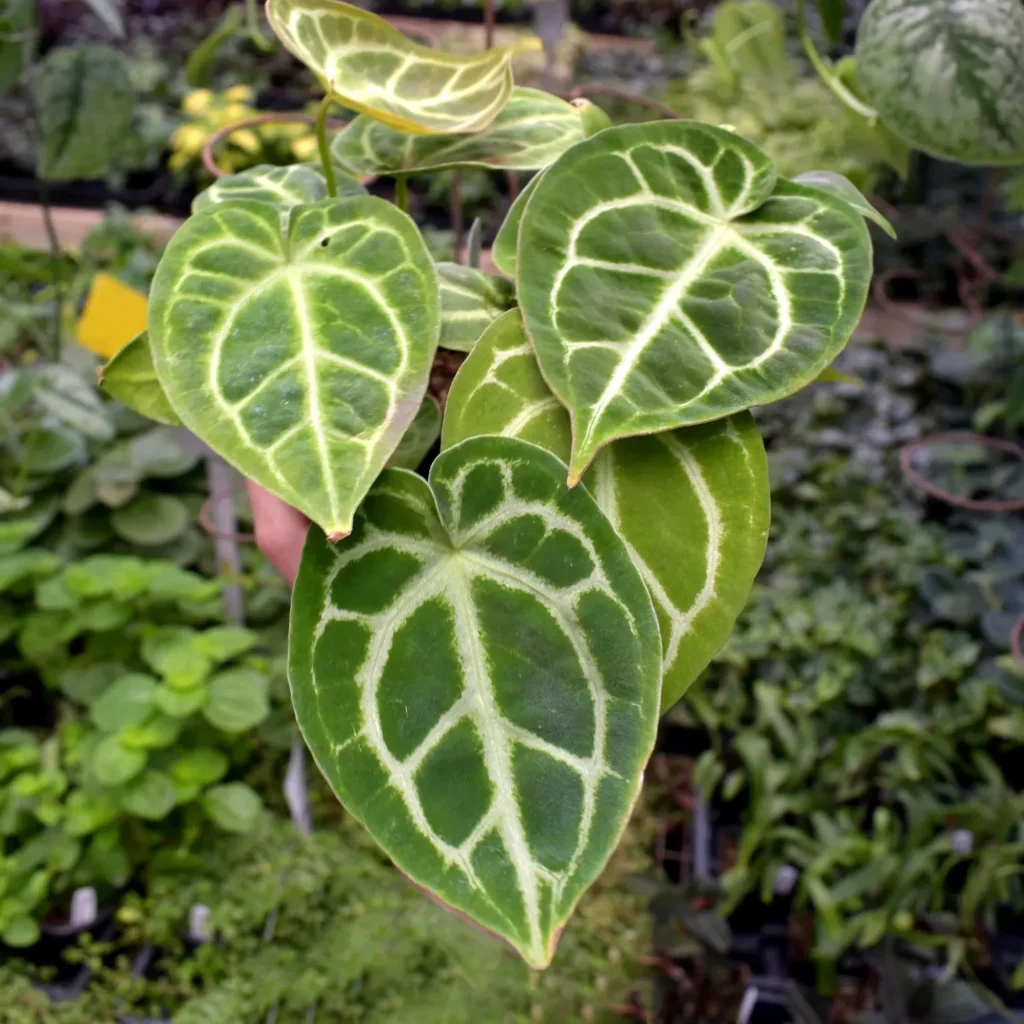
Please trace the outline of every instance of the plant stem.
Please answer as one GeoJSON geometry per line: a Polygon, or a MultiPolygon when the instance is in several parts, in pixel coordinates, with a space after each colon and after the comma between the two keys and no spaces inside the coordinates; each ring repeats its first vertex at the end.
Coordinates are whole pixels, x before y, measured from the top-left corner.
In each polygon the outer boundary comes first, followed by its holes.
{"type": "Polygon", "coordinates": [[[38,185],[38,194],[48,241],[54,293],[54,308],[52,322],[52,330],[50,358],[55,361],[59,361],[61,352],[62,315],[63,309],[63,289],[61,279],[62,272],[60,246],[53,221],[48,186],[40,177],[38,185]]]}
{"type": "Polygon", "coordinates": [[[326,123],[329,110],[333,103],[333,97],[328,93],[323,99],[319,108],[316,123],[316,133],[319,153],[326,182],[328,196],[334,199],[337,195],[337,186],[332,159],[326,133],[326,123]]]}
{"type": "Polygon", "coordinates": [[[409,203],[409,196],[408,179],[407,175],[395,175],[395,204],[403,213],[408,213],[409,203]]]}
{"type": "Polygon", "coordinates": [[[246,0],[246,14],[247,32],[251,41],[257,48],[266,53],[271,52],[274,48],[274,44],[263,35],[260,26],[256,3],[256,0],[246,0]]]}

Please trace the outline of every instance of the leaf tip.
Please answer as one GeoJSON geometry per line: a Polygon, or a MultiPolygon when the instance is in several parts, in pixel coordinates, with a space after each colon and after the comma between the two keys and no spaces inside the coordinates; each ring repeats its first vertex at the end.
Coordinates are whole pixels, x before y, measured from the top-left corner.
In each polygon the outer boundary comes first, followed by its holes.
{"type": "Polygon", "coordinates": [[[327,532],[327,539],[331,544],[336,543],[348,537],[351,533],[351,524],[347,527],[342,529],[338,529],[327,532]]]}

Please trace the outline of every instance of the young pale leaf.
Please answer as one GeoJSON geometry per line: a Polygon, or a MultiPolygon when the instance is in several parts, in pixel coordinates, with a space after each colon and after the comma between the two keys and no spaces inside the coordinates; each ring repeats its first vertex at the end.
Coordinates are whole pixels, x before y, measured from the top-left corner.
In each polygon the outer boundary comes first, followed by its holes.
{"type": "Polygon", "coordinates": [[[544,377],[571,414],[573,431],[570,482],[575,483],[599,450],[611,440],[705,422],[787,396],[814,378],[844,346],[864,307],[871,270],[871,244],[863,220],[845,203],[822,191],[778,179],[770,161],[755,145],[727,130],[693,122],[651,122],[608,129],[574,147],[547,169],[526,206],[519,235],[517,277],[519,301],[544,377]]]}
{"type": "Polygon", "coordinates": [[[404,873],[515,946],[533,967],[549,964],[561,927],[611,854],[639,791],[642,771],[653,744],[659,701],[660,641],[651,600],[619,537],[584,488],[571,492],[564,485],[565,466],[549,452],[520,440],[491,437],[468,440],[442,454],[433,464],[429,483],[401,469],[384,472],[362,504],[352,536],[334,547],[312,528],[303,553],[292,605],[289,676],[298,721],[315,760],[346,807],[363,822],[404,873]]]}
{"type": "Polygon", "coordinates": [[[489,275],[470,267],[443,261],[437,265],[440,292],[441,324],[440,347],[468,353],[481,334],[495,318],[515,306],[515,288],[512,282],[493,275],[489,275]]]}
{"type": "Polygon", "coordinates": [[[884,124],[912,146],[943,159],[965,163],[996,164],[1024,162],[1024,66],[1024,10],[1018,0],[873,0],[860,21],[856,50],[859,81],[869,102],[877,109],[884,124]]]}
{"type": "Polygon", "coordinates": [[[100,386],[111,396],[145,417],[167,425],[176,426],[181,425],[181,421],[171,405],[156,374],[148,338],[148,332],[144,331],[116,353],[100,372],[100,386]]]}
{"type": "Polygon", "coordinates": [[[388,462],[388,467],[416,470],[440,435],[442,419],[442,412],[436,399],[429,394],[424,397],[416,416],[399,443],[388,462]]]}
{"type": "MultiPolygon", "coordinates": [[[[297,164],[288,166],[258,165],[244,172],[219,178],[208,188],[197,195],[192,204],[192,213],[198,213],[211,205],[231,200],[248,199],[264,202],[286,209],[305,204],[317,202],[328,198],[326,182],[321,172],[311,165],[297,164]]],[[[357,179],[338,168],[334,169],[339,196],[366,194],[366,189],[357,179]]]]}
{"type": "Polygon", "coordinates": [[[36,87],[42,140],[38,172],[41,179],[63,180],[103,177],[132,135],[134,93],[125,59],[117,52],[105,46],[87,45],[53,50],[39,66],[36,87]]]}
{"type": "Polygon", "coordinates": [[[341,104],[402,131],[419,134],[442,134],[476,132],[486,128],[507,103],[512,89],[511,61],[517,47],[496,48],[474,57],[442,53],[414,43],[378,15],[336,0],[267,0],[266,11],[272,27],[286,48],[315,73],[341,104]]]}
{"type": "Polygon", "coordinates": [[[793,179],[796,183],[818,188],[845,202],[857,213],[876,224],[892,238],[896,239],[897,235],[889,220],[878,211],[845,176],[834,172],[824,171],[808,171],[797,176],[793,179]]]}
{"type": "Polygon", "coordinates": [[[542,176],[543,171],[533,177],[514,200],[495,238],[492,248],[492,259],[499,270],[510,277],[515,277],[518,236],[524,210],[528,201],[542,176]]]}
{"type": "Polygon", "coordinates": [[[365,115],[355,118],[335,139],[331,150],[341,164],[358,174],[377,175],[400,173],[421,173],[461,167],[481,167],[494,169],[533,170],[546,167],[571,146],[585,137],[580,110],[564,100],[539,90],[516,87],[502,110],[485,130],[468,134],[437,136],[410,135],[387,126],[365,115]]]}
{"type": "MultiPolygon", "coordinates": [[[[653,598],[661,632],[663,652],[662,711],[676,703],[728,637],[748,597],[765,552],[770,510],[766,460],[762,441],[752,416],[746,412],[711,423],[659,434],[616,441],[600,453],[582,481],[622,537],[653,598]]],[[[564,460],[570,451],[569,414],[547,388],[528,342],[518,310],[500,317],[484,334],[458,372],[448,395],[442,438],[442,450],[473,436],[490,433],[518,437],[543,446],[564,460]]]]}
{"type": "Polygon", "coordinates": [[[389,203],[373,197],[358,196],[293,207],[287,213],[267,204],[245,200],[215,205],[192,217],[172,239],[158,268],[150,294],[149,331],[156,369],[170,400],[185,425],[248,476],[298,508],[334,537],[347,535],[354,510],[414,419],[425,390],[439,332],[438,289],[434,264],[414,223],[389,203]]]}

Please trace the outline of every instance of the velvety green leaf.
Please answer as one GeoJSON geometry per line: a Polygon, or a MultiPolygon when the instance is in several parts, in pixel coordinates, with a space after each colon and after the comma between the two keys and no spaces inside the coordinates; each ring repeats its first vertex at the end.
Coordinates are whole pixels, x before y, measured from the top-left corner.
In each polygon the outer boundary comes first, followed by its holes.
{"type": "Polygon", "coordinates": [[[121,806],[127,812],[136,817],[151,821],[158,821],[166,817],[174,808],[176,801],[176,789],[173,781],[166,773],[155,770],[146,770],[126,785],[120,795],[121,806]]]}
{"type": "Polygon", "coordinates": [[[131,750],[125,747],[117,735],[110,735],[101,740],[94,749],[90,764],[91,771],[99,783],[106,786],[119,786],[140,773],[146,764],[146,754],[138,750],[131,750]]]}
{"type": "Polygon", "coordinates": [[[171,405],[156,375],[148,340],[148,333],[144,331],[114,355],[101,371],[100,382],[105,391],[120,402],[149,419],[172,426],[180,425],[181,421],[171,405]]]}
{"type": "Polygon", "coordinates": [[[437,265],[440,292],[441,312],[440,347],[469,353],[480,335],[496,317],[515,306],[515,288],[512,282],[496,276],[486,274],[473,268],[443,261],[437,265]]]}
{"type": "Polygon", "coordinates": [[[0,556],[11,554],[23,548],[26,544],[49,526],[56,514],[57,506],[51,501],[38,501],[35,505],[22,512],[0,516],[0,556]]]}
{"type": "Polygon", "coordinates": [[[251,649],[257,640],[257,635],[251,630],[234,626],[218,626],[203,631],[196,636],[194,642],[195,646],[217,663],[229,660],[251,649]]]}
{"type": "Polygon", "coordinates": [[[518,235],[525,207],[542,176],[543,172],[533,177],[522,190],[513,202],[495,238],[492,248],[492,258],[497,268],[509,277],[515,277],[518,235]]]}
{"type": "Polygon", "coordinates": [[[235,782],[213,787],[204,794],[202,800],[202,807],[207,816],[218,826],[228,831],[240,833],[249,832],[257,823],[264,807],[258,794],[247,785],[235,782]]]}
{"type": "Polygon", "coordinates": [[[98,728],[107,732],[115,732],[129,725],[139,724],[147,718],[152,708],[157,684],[152,677],[139,673],[130,673],[113,682],[92,705],[89,715],[98,728]]]}
{"type": "Polygon", "coordinates": [[[206,786],[215,783],[226,774],[229,766],[228,758],[222,751],[208,747],[201,747],[189,751],[181,756],[171,765],[170,772],[175,781],[188,785],[206,786]]]}
{"type": "Polygon", "coordinates": [[[823,192],[777,178],[770,160],[750,142],[728,131],[695,122],[675,121],[629,125],[607,130],[575,146],[548,169],[528,202],[519,235],[518,298],[544,377],[571,414],[574,432],[569,481],[576,482],[600,448],[612,440],[708,421],[787,396],[812,380],[844,347],[863,310],[871,273],[871,242],[862,220],[848,205],[823,192]]]}
{"type": "Polygon", "coordinates": [[[149,330],[157,371],[171,401],[186,425],[241,471],[307,514],[331,535],[344,536],[350,528],[353,511],[412,421],[425,391],[439,330],[436,271],[414,222],[384,200],[361,196],[295,207],[286,213],[266,204],[244,200],[213,206],[191,218],[172,240],[158,268],[150,295],[149,330]]]}
{"type": "Polygon", "coordinates": [[[202,456],[196,449],[187,449],[182,443],[182,432],[167,426],[157,426],[134,437],[127,444],[126,453],[132,470],[139,479],[151,478],[170,479],[183,475],[197,466],[202,456]]]}
{"type": "Polygon", "coordinates": [[[210,723],[225,732],[236,733],[250,729],[265,719],[269,713],[268,690],[266,678],[254,669],[238,668],[219,673],[210,681],[207,699],[202,709],[204,715],[210,723]]]}
{"type": "Polygon", "coordinates": [[[540,90],[516,87],[498,116],[484,130],[458,135],[411,135],[383,124],[367,115],[358,116],[337,136],[332,146],[332,153],[342,165],[357,174],[366,175],[416,174],[460,167],[478,167],[513,170],[536,170],[547,166],[571,146],[584,138],[581,112],[569,102],[540,90]]]}
{"type": "MultiPolygon", "coordinates": [[[[661,632],[663,652],[662,710],[674,704],[703,670],[727,638],[748,597],[765,552],[770,510],[766,457],[756,425],[748,412],[712,423],[616,442],[601,451],[582,481],[622,537],[653,598],[661,632]]],[[[493,323],[457,373],[448,396],[442,439],[442,449],[479,434],[521,437],[567,459],[570,443],[569,415],[546,386],[524,332],[519,313],[514,310],[493,323]]]]}
{"type": "Polygon", "coordinates": [[[5,0],[0,12],[0,95],[7,92],[19,79],[26,65],[26,61],[30,60],[35,50],[36,22],[36,0],[5,0]]]}
{"type": "Polygon", "coordinates": [[[177,688],[164,684],[159,687],[154,694],[153,702],[155,706],[168,716],[180,718],[186,718],[199,711],[208,698],[207,688],[202,685],[195,685],[185,688],[177,688]]]}
{"type": "Polygon", "coordinates": [[[122,744],[127,750],[138,751],[159,750],[174,745],[181,733],[184,724],[180,718],[164,714],[156,710],[144,722],[125,726],[118,734],[122,744]]]}
{"type": "Polygon", "coordinates": [[[114,437],[114,426],[93,385],[88,383],[74,370],[61,364],[46,364],[33,371],[37,381],[34,393],[35,400],[48,412],[93,440],[108,441],[114,437]]]}
{"type": "Polygon", "coordinates": [[[308,535],[293,599],[289,673],[297,719],[317,763],[348,810],[364,823],[404,874],[512,943],[533,967],[549,964],[559,932],[584,890],[597,876],[615,846],[640,787],[642,770],[653,744],[660,689],[660,640],[651,600],[623,544],[586,490],[565,488],[565,466],[548,452],[516,439],[489,437],[469,440],[446,451],[432,465],[429,483],[405,470],[386,470],[362,504],[352,537],[332,547],[315,527],[308,535]]]}
{"type": "MultiPolygon", "coordinates": [[[[297,164],[288,166],[258,165],[238,174],[222,176],[208,188],[197,195],[192,204],[192,212],[197,213],[212,205],[228,201],[245,199],[263,202],[285,209],[321,201],[328,198],[326,182],[321,172],[310,164],[297,164]]],[[[335,176],[339,196],[366,194],[366,189],[357,179],[336,167],[335,176]]]]}
{"type": "Polygon", "coordinates": [[[152,546],[165,544],[179,537],[188,527],[192,518],[186,505],[179,499],[171,495],[148,493],[142,493],[126,505],[112,512],[110,522],[116,534],[128,542],[142,546],[152,546]]]}
{"type": "Polygon", "coordinates": [[[440,435],[442,419],[441,409],[436,399],[429,394],[424,397],[416,417],[403,436],[388,462],[389,467],[416,470],[440,435]]]}
{"type": "MultiPolygon", "coordinates": [[[[443,53],[414,43],[379,16],[337,0],[267,0],[267,18],[284,47],[311,69],[341,104],[405,132],[424,134],[477,132],[487,127],[508,101],[512,88],[511,59],[517,47],[495,48],[474,57],[443,53]]],[[[534,49],[536,40],[525,43],[534,49]]]]}
{"type": "Polygon", "coordinates": [[[796,183],[820,189],[847,203],[857,213],[876,224],[892,238],[896,239],[896,233],[889,220],[876,209],[847,178],[838,173],[826,171],[809,171],[799,175],[793,179],[796,183]]]}
{"type": "Polygon", "coordinates": [[[872,0],[859,25],[856,52],[859,79],[867,99],[878,112],[885,125],[912,146],[943,159],[980,165],[1024,162],[1024,107],[1019,100],[1024,93],[1024,10],[1018,0],[872,0]]]}
{"type": "Polygon", "coordinates": [[[175,689],[188,689],[197,685],[205,679],[213,665],[212,659],[196,646],[194,631],[183,627],[168,626],[155,629],[144,636],[141,646],[142,659],[175,689]]]}
{"type": "Polygon", "coordinates": [[[54,50],[39,64],[36,79],[36,104],[39,111],[42,142],[38,172],[40,177],[51,181],[103,177],[132,136],[134,93],[125,58],[108,46],[86,45],[54,50]]]}
{"type": "Polygon", "coordinates": [[[37,426],[26,429],[17,437],[20,448],[18,462],[27,472],[40,475],[50,475],[69,468],[84,459],[86,454],[84,439],[77,433],[62,427],[37,426]]]}

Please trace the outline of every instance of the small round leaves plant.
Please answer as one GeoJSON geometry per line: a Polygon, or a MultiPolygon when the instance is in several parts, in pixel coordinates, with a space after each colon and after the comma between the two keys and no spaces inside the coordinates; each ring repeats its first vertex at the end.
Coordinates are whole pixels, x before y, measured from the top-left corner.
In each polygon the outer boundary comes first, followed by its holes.
{"type": "Polygon", "coordinates": [[[639,791],[661,710],[678,700],[727,638],[765,553],[769,506],[764,449],[749,407],[785,397],[819,376],[844,346],[863,308],[872,264],[865,202],[846,180],[784,181],[758,148],[722,126],[659,121],[613,128],[598,108],[513,85],[510,49],[464,58],[419,47],[372,14],[333,0],[268,0],[269,20],[283,43],[324,85],[320,167],[256,168],[211,186],[167,248],[153,283],[147,335],[103,377],[106,388],[164,420],[176,418],[242,471],[312,519],[292,604],[289,661],[294,713],[317,764],[342,801],[409,878],[513,945],[533,967],[550,964],[562,927],[615,848],[639,791]],[[407,177],[467,166],[535,172],[494,242],[499,275],[433,260],[405,205],[407,177]],[[427,389],[437,345],[468,353],[441,413],[427,389]],[[393,175],[398,206],[365,193],[361,178],[393,175]],[[359,112],[331,141],[324,127],[333,102],[359,112]],[[440,436],[441,450],[425,479],[413,469],[440,436]]]}

